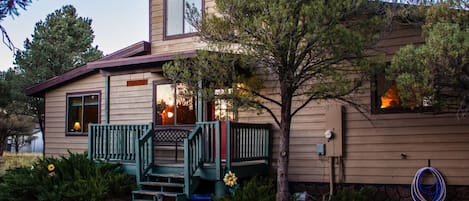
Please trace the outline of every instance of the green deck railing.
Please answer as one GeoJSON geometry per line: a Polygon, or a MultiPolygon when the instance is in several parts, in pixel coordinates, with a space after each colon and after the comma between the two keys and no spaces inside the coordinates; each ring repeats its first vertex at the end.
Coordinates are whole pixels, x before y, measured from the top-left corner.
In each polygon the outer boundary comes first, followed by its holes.
{"type": "MultiPolygon", "coordinates": [[[[265,160],[270,167],[271,147],[271,128],[270,124],[251,124],[245,123],[225,122],[226,130],[222,130],[222,124],[219,120],[211,122],[197,122],[195,128],[184,141],[184,193],[189,197],[193,192],[195,187],[192,183],[192,179],[196,172],[206,164],[214,165],[215,169],[214,181],[221,182],[223,174],[223,168],[230,170],[233,162],[238,162],[258,160],[265,160]],[[222,147],[225,149],[225,167],[222,167],[222,147]],[[222,145],[222,132],[226,134],[226,147],[222,145]]],[[[126,161],[135,161],[137,182],[140,183],[147,173],[151,171],[155,161],[154,154],[154,136],[153,123],[138,125],[121,125],[99,124],[89,124],[89,144],[88,153],[90,159],[96,159],[126,161]]]]}
{"type": "Polygon", "coordinates": [[[237,162],[259,160],[265,160],[270,167],[271,161],[271,128],[271,124],[252,124],[248,123],[226,122],[226,163],[227,169],[231,169],[231,162],[237,162]]]}
{"type": "Polygon", "coordinates": [[[149,124],[132,125],[104,124],[89,124],[88,141],[88,157],[91,159],[113,160],[126,161],[136,161],[136,147],[135,141],[152,130],[152,123],[149,124]]]}
{"type": "Polygon", "coordinates": [[[215,163],[217,181],[221,178],[220,136],[220,121],[214,121],[212,122],[197,122],[196,127],[189,135],[184,141],[184,168],[185,186],[184,191],[186,195],[190,196],[193,190],[192,182],[191,179],[197,170],[205,163],[215,163]]]}
{"type": "Polygon", "coordinates": [[[153,139],[154,133],[153,128],[151,125],[146,131],[143,136],[142,136],[136,140],[135,145],[137,147],[136,152],[136,177],[137,183],[139,186],[141,181],[142,182],[145,175],[152,169],[154,162],[154,148],[153,139]]]}

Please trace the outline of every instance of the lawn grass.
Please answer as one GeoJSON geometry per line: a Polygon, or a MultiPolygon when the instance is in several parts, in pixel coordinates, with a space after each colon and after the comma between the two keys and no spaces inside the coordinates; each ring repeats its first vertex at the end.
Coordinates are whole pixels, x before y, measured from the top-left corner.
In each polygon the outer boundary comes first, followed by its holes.
{"type": "Polygon", "coordinates": [[[38,158],[42,157],[42,154],[38,153],[21,153],[17,154],[13,153],[8,153],[6,151],[2,157],[0,157],[0,175],[4,174],[6,170],[18,167],[30,167],[38,158]]]}

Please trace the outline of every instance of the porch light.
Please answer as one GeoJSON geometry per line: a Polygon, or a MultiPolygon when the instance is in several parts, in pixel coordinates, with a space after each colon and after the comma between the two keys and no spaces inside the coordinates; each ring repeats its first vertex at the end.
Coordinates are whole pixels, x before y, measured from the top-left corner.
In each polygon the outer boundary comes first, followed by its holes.
{"type": "Polygon", "coordinates": [[[79,131],[81,128],[80,122],[75,122],[73,128],[75,131],[79,131]]]}

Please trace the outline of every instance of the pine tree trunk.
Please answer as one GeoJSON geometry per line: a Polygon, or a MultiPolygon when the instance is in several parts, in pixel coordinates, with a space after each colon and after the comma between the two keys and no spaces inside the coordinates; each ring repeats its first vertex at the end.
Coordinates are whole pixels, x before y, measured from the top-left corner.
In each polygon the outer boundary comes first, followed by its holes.
{"type": "Polygon", "coordinates": [[[280,139],[278,156],[277,171],[277,188],[276,201],[288,201],[290,196],[288,184],[288,173],[289,151],[289,145],[290,133],[291,121],[292,117],[291,115],[292,95],[288,94],[282,93],[282,106],[281,110],[280,133],[280,139]]]}

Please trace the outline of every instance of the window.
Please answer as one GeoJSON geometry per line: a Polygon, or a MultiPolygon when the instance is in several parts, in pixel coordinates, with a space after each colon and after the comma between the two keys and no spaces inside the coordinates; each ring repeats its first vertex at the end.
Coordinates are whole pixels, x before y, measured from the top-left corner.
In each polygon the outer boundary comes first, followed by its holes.
{"type": "Polygon", "coordinates": [[[99,123],[100,99],[100,92],[90,92],[92,93],[71,94],[67,94],[67,127],[66,133],[73,135],[78,134],[84,134],[88,132],[88,127],[89,123],[99,123]]]}
{"type": "Polygon", "coordinates": [[[200,14],[202,11],[202,0],[165,0],[165,36],[173,36],[193,33],[197,30],[191,25],[190,26],[189,20],[185,14],[187,9],[189,5],[198,9],[200,14]]]}
{"type": "Polygon", "coordinates": [[[187,87],[186,85],[178,83],[179,84],[165,83],[156,83],[154,88],[155,98],[155,125],[174,125],[191,124],[195,124],[196,120],[196,102],[194,97],[190,97],[185,94],[187,87]]]}
{"type": "Polygon", "coordinates": [[[372,113],[386,113],[409,112],[420,112],[425,111],[430,109],[431,105],[431,98],[424,99],[423,103],[418,104],[414,104],[414,106],[408,107],[403,107],[401,101],[399,94],[399,90],[398,90],[396,81],[385,80],[384,73],[376,76],[373,85],[371,95],[372,93],[372,113]]]}
{"type": "MultiPolygon", "coordinates": [[[[215,99],[213,106],[213,115],[212,120],[230,121],[235,119],[235,113],[233,110],[233,102],[227,99],[215,99]]],[[[216,89],[215,91],[215,95],[217,96],[221,96],[225,94],[231,94],[233,90],[231,89],[216,89]]]]}

